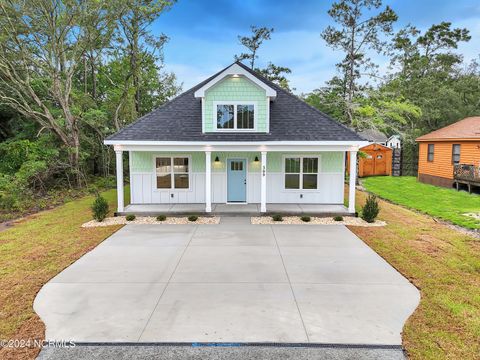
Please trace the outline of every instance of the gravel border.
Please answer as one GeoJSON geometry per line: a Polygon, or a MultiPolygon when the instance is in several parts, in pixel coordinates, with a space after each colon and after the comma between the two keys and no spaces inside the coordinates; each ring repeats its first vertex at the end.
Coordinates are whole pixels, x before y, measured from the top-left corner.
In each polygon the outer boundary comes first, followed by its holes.
{"type": "Polygon", "coordinates": [[[343,221],[336,221],[329,217],[311,217],[311,222],[303,222],[299,216],[287,216],[283,217],[283,221],[275,221],[269,216],[264,216],[260,217],[251,217],[251,223],[255,225],[288,225],[292,224],[299,225],[346,225],[353,226],[374,227],[385,226],[387,222],[377,220],[373,223],[368,223],[361,218],[353,217],[343,217],[343,221]]]}
{"type": "Polygon", "coordinates": [[[187,217],[167,217],[165,221],[157,221],[155,217],[136,217],[135,220],[127,221],[125,216],[119,216],[117,217],[110,217],[106,218],[101,222],[94,220],[88,222],[81,225],[82,228],[101,227],[118,225],[133,224],[143,224],[172,225],[197,224],[203,225],[204,224],[219,224],[221,218],[217,217],[198,217],[197,221],[189,221],[187,217]]]}

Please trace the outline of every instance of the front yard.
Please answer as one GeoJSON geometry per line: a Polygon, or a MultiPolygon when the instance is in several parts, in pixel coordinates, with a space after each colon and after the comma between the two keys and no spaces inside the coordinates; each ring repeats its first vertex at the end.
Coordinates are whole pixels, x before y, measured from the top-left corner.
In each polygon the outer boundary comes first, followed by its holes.
{"type": "MultiPolygon", "coordinates": [[[[386,227],[348,227],[373,249],[421,290],[421,304],[407,322],[402,335],[403,343],[411,359],[478,359],[480,351],[480,241],[464,234],[436,221],[432,218],[384,201],[380,201],[380,219],[388,222],[386,227]]],[[[364,203],[367,194],[359,192],[357,198],[359,205],[364,203]]],[[[411,206],[419,206],[428,202],[419,195],[419,205],[412,200],[411,206]]]]}
{"type": "MultiPolygon", "coordinates": [[[[477,359],[480,351],[480,242],[426,216],[384,201],[380,201],[381,210],[380,219],[389,223],[383,227],[349,227],[353,231],[421,290],[422,299],[419,307],[406,324],[403,335],[404,345],[412,359],[477,359]]],[[[36,214],[16,223],[14,227],[0,233],[0,339],[41,339],[44,335],[44,326],[33,310],[32,305],[36,294],[44,283],[115,231],[119,227],[81,228],[81,224],[91,219],[90,207],[93,197],[87,197],[66,204],[55,209],[36,214]]],[[[12,351],[0,350],[0,359],[34,358],[39,349],[25,349],[12,351]]],[[[107,191],[105,195],[113,209],[115,201],[115,191],[107,191]]],[[[416,206],[428,202],[420,196],[409,205],[416,206]]],[[[366,195],[360,191],[357,196],[358,204],[363,204],[366,195]]],[[[408,184],[410,179],[402,179],[408,184]]]]}
{"type": "MultiPolygon", "coordinates": [[[[64,204],[54,209],[38,213],[27,217],[15,223],[13,227],[0,232],[0,340],[15,339],[44,339],[44,325],[32,309],[33,301],[37,293],[46,282],[121,227],[117,226],[89,229],[80,227],[81,224],[91,219],[90,206],[94,198],[90,196],[64,204]]],[[[39,349],[34,347],[26,347],[18,349],[0,349],[0,359],[31,359],[35,357],[39,349]]],[[[116,202],[116,193],[113,189],[103,194],[110,204],[110,209],[114,209],[116,202]]]]}
{"type": "Polygon", "coordinates": [[[382,198],[401,205],[466,228],[473,229],[480,229],[480,220],[475,219],[464,214],[469,213],[480,213],[480,196],[468,193],[421,183],[417,181],[415,177],[393,177],[369,177],[362,179],[362,183],[367,191],[374,193],[382,198]]]}

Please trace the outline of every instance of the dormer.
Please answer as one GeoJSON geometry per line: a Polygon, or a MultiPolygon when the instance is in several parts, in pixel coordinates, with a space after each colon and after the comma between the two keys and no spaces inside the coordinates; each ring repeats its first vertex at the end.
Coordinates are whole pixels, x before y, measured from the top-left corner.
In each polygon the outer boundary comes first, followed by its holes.
{"type": "Polygon", "coordinates": [[[202,129],[203,133],[221,132],[246,132],[269,133],[270,105],[270,101],[274,100],[276,96],[276,91],[260,79],[252,72],[248,70],[238,63],[234,63],[193,93],[195,97],[201,98],[202,106],[202,129]]]}

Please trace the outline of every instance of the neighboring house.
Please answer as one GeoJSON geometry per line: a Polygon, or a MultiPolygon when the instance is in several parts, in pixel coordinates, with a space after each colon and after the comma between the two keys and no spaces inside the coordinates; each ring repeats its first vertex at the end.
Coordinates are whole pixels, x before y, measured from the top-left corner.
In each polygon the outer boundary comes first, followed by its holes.
{"type": "Polygon", "coordinates": [[[373,129],[366,129],[364,130],[359,132],[358,134],[363,138],[369,142],[374,143],[380,144],[385,146],[387,141],[387,136],[381,132],[377,130],[373,129]]]}
{"type": "MultiPolygon", "coordinates": [[[[335,204],[343,206],[344,200],[345,152],[350,152],[352,161],[356,161],[358,148],[366,144],[357,134],[240,63],[236,62],[106,139],[105,144],[115,146],[117,166],[118,214],[128,212],[123,203],[123,181],[122,152],[129,152],[131,204],[144,204],[146,210],[150,204],[204,204],[205,213],[212,212],[212,204],[240,203],[259,204],[260,212],[267,212],[269,204],[335,204]]],[[[354,213],[355,173],[350,181],[348,212],[354,213]]]]}
{"type": "Polygon", "coordinates": [[[447,187],[451,187],[456,184],[458,189],[458,184],[467,184],[470,190],[472,185],[480,186],[480,174],[479,170],[480,162],[480,117],[470,117],[420,137],[415,140],[419,143],[419,162],[418,177],[419,181],[435,185],[447,187]]]}
{"type": "Polygon", "coordinates": [[[386,146],[393,149],[397,148],[401,148],[401,139],[400,135],[391,135],[386,142],[386,146]]]}

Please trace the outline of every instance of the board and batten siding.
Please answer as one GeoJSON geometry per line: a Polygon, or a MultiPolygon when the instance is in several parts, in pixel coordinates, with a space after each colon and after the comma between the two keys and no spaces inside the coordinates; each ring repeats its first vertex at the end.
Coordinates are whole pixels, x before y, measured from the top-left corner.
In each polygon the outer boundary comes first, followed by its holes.
{"type": "Polygon", "coordinates": [[[473,141],[459,140],[457,141],[443,141],[419,142],[419,166],[418,171],[419,175],[427,175],[449,179],[453,179],[453,173],[452,150],[453,144],[460,144],[460,164],[480,165],[480,141],[473,141]],[[428,144],[434,144],[434,158],[432,162],[429,162],[427,158],[428,150],[428,144]]]}
{"type": "Polygon", "coordinates": [[[247,103],[252,101],[256,103],[257,119],[257,123],[256,132],[267,132],[268,128],[267,123],[267,100],[266,91],[244,77],[228,77],[215,85],[206,91],[204,101],[204,132],[212,132],[216,130],[216,119],[215,115],[214,102],[219,101],[231,102],[244,101],[247,103]]]}
{"type": "MultiPolygon", "coordinates": [[[[344,152],[305,153],[287,152],[283,153],[271,152],[267,154],[267,203],[310,203],[343,204],[344,192],[344,152]],[[320,156],[320,170],[318,176],[319,190],[284,190],[284,156],[296,156],[307,155],[320,156]]],[[[130,151],[130,158],[131,204],[191,203],[205,203],[205,154],[201,152],[140,152],[130,151]],[[155,160],[156,156],[188,156],[191,160],[190,189],[165,189],[160,190],[155,188],[155,160]]],[[[226,169],[227,159],[247,159],[247,203],[260,203],[261,169],[261,161],[254,161],[261,158],[260,152],[212,152],[211,156],[212,162],[212,203],[225,203],[227,196],[227,180],[226,169]],[[219,161],[215,162],[217,156],[219,161]]]]}

